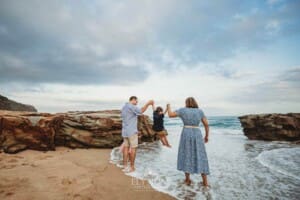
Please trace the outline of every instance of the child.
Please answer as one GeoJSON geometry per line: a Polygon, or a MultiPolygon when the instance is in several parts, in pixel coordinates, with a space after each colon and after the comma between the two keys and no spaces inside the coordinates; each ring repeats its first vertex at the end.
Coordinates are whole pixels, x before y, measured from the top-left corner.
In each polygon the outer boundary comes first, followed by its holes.
{"type": "Polygon", "coordinates": [[[164,113],[162,107],[158,107],[155,109],[154,105],[152,105],[153,109],[153,127],[152,127],[155,132],[159,135],[161,141],[164,146],[171,147],[171,146],[168,142],[166,135],[167,135],[167,132],[164,127],[164,115],[167,111],[167,108],[165,112],[164,113]]]}

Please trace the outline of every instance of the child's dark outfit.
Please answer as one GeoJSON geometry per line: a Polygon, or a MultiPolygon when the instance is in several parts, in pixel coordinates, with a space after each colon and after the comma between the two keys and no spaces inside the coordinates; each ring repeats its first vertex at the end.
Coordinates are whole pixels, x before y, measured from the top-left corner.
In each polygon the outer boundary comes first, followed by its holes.
{"type": "Polygon", "coordinates": [[[161,136],[165,135],[169,135],[168,134],[164,127],[164,114],[160,114],[159,112],[155,111],[153,113],[153,127],[152,127],[155,132],[159,135],[161,136]]]}

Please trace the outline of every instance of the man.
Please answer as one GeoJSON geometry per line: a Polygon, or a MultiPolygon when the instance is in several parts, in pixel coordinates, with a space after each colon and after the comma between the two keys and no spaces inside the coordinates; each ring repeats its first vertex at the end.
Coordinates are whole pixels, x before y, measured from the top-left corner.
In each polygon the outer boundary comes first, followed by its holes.
{"type": "Polygon", "coordinates": [[[138,115],[140,115],[146,111],[148,107],[148,106],[153,105],[154,101],[152,100],[148,101],[142,108],[138,108],[137,106],[138,102],[138,98],[135,96],[131,96],[128,102],[123,106],[121,115],[122,119],[122,136],[124,140],[124,145],[125,147],[123,153],[123,163],[126,171],[131,172],[135,171],[135,165],[136,149],[138,145],[138,137],[137,122],[138,115]],[[129,156],[130,162],[130,170],[128,171],[127,166],[129,148],[131,148],[130,157],[129,156]]]}

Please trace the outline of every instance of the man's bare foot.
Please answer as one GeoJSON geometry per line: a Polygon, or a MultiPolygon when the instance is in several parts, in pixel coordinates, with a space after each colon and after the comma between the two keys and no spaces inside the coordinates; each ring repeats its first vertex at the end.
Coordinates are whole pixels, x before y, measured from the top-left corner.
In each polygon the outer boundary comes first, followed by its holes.
{"type": "Polygon", "coordinates": [[[130,170],[130,168],[128,167],[125,168],[125,166],[122,170],[123,172],[128,173],[130,170]]]}
{"type": "Polygon", "coordinates": [[[129,171],[129,173],[134,172],[135,171],[135,167],[131,167],[129,171]]]}
{"type": "Polygon", "coordinates": [[[117,168],[118,167],[122,169],[124,169],[126,167],[122,164],[117,164],[117,168]]]}

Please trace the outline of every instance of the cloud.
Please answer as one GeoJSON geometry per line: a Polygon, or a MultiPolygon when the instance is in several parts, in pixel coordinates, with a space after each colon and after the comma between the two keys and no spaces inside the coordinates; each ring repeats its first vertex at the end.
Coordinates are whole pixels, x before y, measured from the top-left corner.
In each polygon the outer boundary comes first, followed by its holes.
{"type": "MultiPolygon", "coordinates": [[[[118,108],[132,94],[140,96],[144,100],[157,97],[163,103],[171,101],[181,106],[185,96],[196,96],[204,106],[214,108],[214,114],[227,113],[232,114],[244,111],[250,112],[253,107],[265,108],[267,104],[273,104],[267,109],[272,110],[281,102],[292,105],[281,110],[291,110],[300,101],[299,92],[299,68],[285,70],[279,76],[270,77],[268,72],[257,70],[271,64],[265,61],[264,49],[280,40],[298,35],[300,30],[299,11],[300,7],[298,1],[284,1],[272,4],[260,1],[193,1],[188,3],[182,0],[163,0],[159,2],[147,0],[141,1],[92,1],[88,3],[81,1],[62,1],[56,0],[43,2],[36,0],[19,1],[15,0],[2,0],[0,7],[0,75],[1,93],[21,102],[35,105],[40,111],[93,110],[107,108],[114,102],[113,108],[118,108]],[[249,52],[259,52],[259,56],[243,56],[249,52]]],[[[279,73],[277,68],[273,73],[279,73]]],[[[272,56],[267,59],[273,60],[272,56]]]]}
{"type": "Polygon", "coordinates": [[[267,0],[267,3],[270,5],[278,4],[280,2],[285,1],[283,0],[267,0]]]}
{"type": "MultiPolygon", "coordinates": [[[[122,62],[127,59],[131,58],[148,45],[146,35],[149,30],[149,26],[143,18],[143,12],[139,13],[138,8],[129,15],[129,7],[124,4],[118,3],[103,3],[103,5],[93,4],[95,7],[77,2],[48,1],[43,3],[39,1],[31,0],[26,2],[12,1],[1,1],[0,12],[0,82],[4,83],[11,82],[50,83],[81,84],[128,84],[144,80],[148,77],[148,72],[144,67],[142,62],[137,60],[133,62],[122,62]]],[[[140,6],[138,2],[135,6],[140,6]]]]}
{"type": "Polygon", "coordinates": [[[300,14],[295,12],[295,8],[299,8],[299,3],[290,1],[278,7],[270,8],[262,2],[245,2],[235,1],[210,2],[204,1],[203,2],[195,1],[189,4],[182,3],[178,5],[179,9],[170,15],[169,23],[162,27],[159,35],[162,48],[168,49],[172,49],[172,53],[184,63],[188,64],[199,61],[212,62],[219,62],[226,58],[231,57],[238,53],[245,51],[254,51],[260,48],[265,48],[269,45],[280,39],[282,35],[287,37],[300,33],[295,27],[299,27],[299,20],[300,14]]]}
{"type": "Polygon", "coordinates": [[[300,96],[300,78],[299,80],[300,74],[300,67],[296,67],[291,69],[285,70],[275,76],[271,79],[267,80],[240,88],[238,92],[227,99],[229,100],[238,103],[252,104],[257,105],[261,104],[278,103],[290,104],[291,103],[298,104],[299,108],[300,96]]]}
{"type": "MultiPolygon", "coordinates": [[[[149,0],[141,1],[114,2],[110,1],[92,1],[88,4],[80,1],[66,1],[62,2],[57,0],[42,2],[35,0],[22,1],[12,0],[2,0],[0,8],[0,82],[4,83],[11,82],[83,84],[128,84],[146,80],[152,72],[147,69],[147,65],[163,70],[174,70],[179,67],[189,68],[199,62],[207,62],[218,63],[225,59],[234,55],[242,49],[251,50],[262,48],[280,38],[283,33],[286,37],[299,32],[299,2],[287,1],[270,8],[262,2],[244,2],[239,7],[240,1],[234,0],[217,2],[197,1],[190,2],[165,0],[158,3],[149,0]]],[[[218,70],[223,74],[225,70],[218,70]]],[[[230,73],[223,76],[231,76],[230,73]]]]}
{"type": "Polygon", "coordinates": [[[287,82],[292,85],[296,88],[299,89],[298,91],[300,91],[300,71],[300,67],[296,67],[291,69],[290,69],[285,72],[281,78],[281,80],[287,82]]]}

